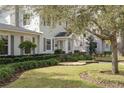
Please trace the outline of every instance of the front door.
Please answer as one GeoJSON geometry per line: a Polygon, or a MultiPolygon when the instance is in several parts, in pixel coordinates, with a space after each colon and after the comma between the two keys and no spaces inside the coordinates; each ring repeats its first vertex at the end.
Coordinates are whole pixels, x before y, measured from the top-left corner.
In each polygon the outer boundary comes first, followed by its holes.
{"type": "Polygon", "coordinates": [[[60,49],[63,49],[63,41],[60,41],[60,49]]]}
{"type": "Polygon", "coordinates": [[[58,47],[56,48],[61,49],[63,50],[63,40],[59,40],[58,42],[57,40],[57,45],[58,47]]]}

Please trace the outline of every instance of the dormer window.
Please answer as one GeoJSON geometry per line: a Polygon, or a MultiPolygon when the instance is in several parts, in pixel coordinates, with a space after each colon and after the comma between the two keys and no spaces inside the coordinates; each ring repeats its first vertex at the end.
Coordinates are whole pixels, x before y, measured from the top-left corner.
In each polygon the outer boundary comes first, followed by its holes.
{"type": "Polygon", "coordinates": [[[29,25],[30,23],[30,16],[31,18],[30,14],[24,14],[23,17],[23,25],[29,25]]]}

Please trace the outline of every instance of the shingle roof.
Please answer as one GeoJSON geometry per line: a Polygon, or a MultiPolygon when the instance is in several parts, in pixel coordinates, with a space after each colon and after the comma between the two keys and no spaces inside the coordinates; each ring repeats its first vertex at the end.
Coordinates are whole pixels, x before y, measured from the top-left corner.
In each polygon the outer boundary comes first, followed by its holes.
{"type": "Polygon", "coordinates": [[[18,32],[23,32],[36,33],[40,33],[38,32],[34,32],[36,31],[26,29],[22,27],[18,27],[11,25],[0,23],[0,30],[15,31],[18,32]]]}
{"type": "Polygon", "coordinates": [[[67,37],[71,35],[73,33],[69,32],[60,32],[54,37],[67,37]]]}

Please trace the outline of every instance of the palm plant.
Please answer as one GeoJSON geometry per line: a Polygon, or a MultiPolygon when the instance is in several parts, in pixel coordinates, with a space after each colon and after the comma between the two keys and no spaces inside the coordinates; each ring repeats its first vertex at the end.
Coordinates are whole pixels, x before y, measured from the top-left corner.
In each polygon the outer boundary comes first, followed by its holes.
{"type": "Polygon", "coordinates": [[[27,54],[31,53],[31,49],[35,49],[37,45],[33,43],[30,41],[27,40],[23,42],[19,45],[19,48],[24,50],[26,54],[27,54]]]}
{"type": "Polygon", "coordinates": [[[3,51],[5,44],[4,40],[0,40],[0,52],[3,51]]]}

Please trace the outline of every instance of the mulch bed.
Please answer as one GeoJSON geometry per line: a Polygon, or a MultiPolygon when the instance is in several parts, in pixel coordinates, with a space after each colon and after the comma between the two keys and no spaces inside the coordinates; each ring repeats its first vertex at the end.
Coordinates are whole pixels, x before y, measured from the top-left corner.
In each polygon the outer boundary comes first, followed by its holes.
{"type": "Polygon", "coordinates": [[[95,79],[88,74],[87,72],[84,72],[80,74],[80,77],[84,80],[88,81],[97,85],[100,87],[109,88],[124,88],[124,83],[117,83],[119,82],[115,83],[117,82],[106,81],[95,79]]]}

